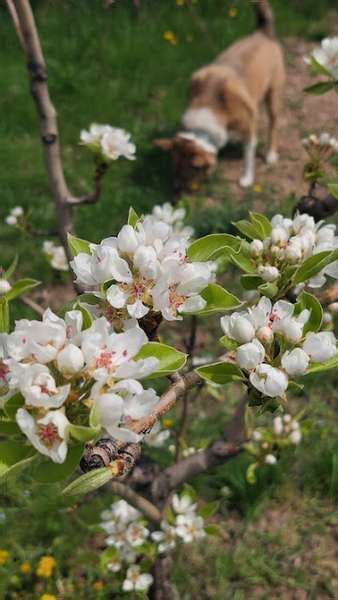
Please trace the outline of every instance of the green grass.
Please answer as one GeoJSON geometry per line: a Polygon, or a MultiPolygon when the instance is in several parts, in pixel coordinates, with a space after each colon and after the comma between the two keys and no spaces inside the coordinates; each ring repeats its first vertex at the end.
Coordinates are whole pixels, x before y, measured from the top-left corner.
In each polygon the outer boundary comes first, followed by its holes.
{"type": "MultiPolygon", "coordinates": [[[[102,198],[97,206],[80,208],[76,213],[76,229],[82,237],[97,240],[114,232],[125,221],[129,204],[142,211],[171,198],[171,171],[168,157],[151,146],[154,137],[174,131],[184,106],[188,78],[194,69],[210,60],[229,43],[253,30],[253,16],[247,0],[198,0],[191,12],[187,6],[178,7],[174,0],[142,0],[140,14],[136,13],[131,1],[119,1],[109,10],[104,9],[102,0],[34,1],[33,6],[48,67],[50,92],[58,111],[64,166],[70,188],[76,194],[89,191],[92,171],[91,157],[78,145],[79,132],[91,122],[108,122],[130,130],[137,144],[138,160],[134,163],[121,162],[113,166],[105,180],[102,198]],[[178,36],[178,44],[174,47],[162,39],[165,30],[172,30],[178,36]],[[229,7],[237,7],[237,17],[229,18],[229,7]]],[[[4,7],[0,7],[0,31],[2,50],[2,92],[0,100],[1,120],[0,128],[1,196],[1,223],[11,207],[20,204],[32,210],[34,224],[41,229],[53,230],[54,215],[43,165],[35,110],[29,92],[23,55],[4,7]]],[[[335,2],[302,2],[286,3],[282,0],[273,3],[279,35],[324,35],[326,9],[335,2]]],[[[1,224],[1,262],[6,265],[16,249],[21,255],[20,270],[22,274],[37,274],[46,281],[52,280],[52,274],[40,251],[41,241],[22,238],[17,232],[1,224]]],[[[236,214],[235,203],[227,204],[224,181],[217,188],[217,178],[203,192],[202,203],[206,193],[214,191],[226,208],[213,211],[197,211],[197,229],[204,230],[227,225],[236,214]]]]}
{"type": "MultiPolygon", "coordinates": [[[[192,14],[186,6],[177,7],[174,0],[141,0],[142,9],[138,15],[129,0],[118,0],[111,10],[103,9],[103,0],[36,0],[33,4],[48,67],[50,91],[58,111],[64,164],[68,182],[74,194],[89,191],[92,168],[91,158],[78,144],[79,132],[91,122],[107,122],[130,130],[137,145],[137,159],[134,163],[120,162],[113,166],[105,179],[102,197],[97,206],[80,208],[76,213],[76,229],[79,236],[93,240],[115,233],[125,220],[131,204],[139,213],[171,198],[171,171],[168,157],[152,147],[152,138],[174,132],[184,105],[187,83],[191,72],[212,58],[229,43],[253,29],[253,17],[247,0],[198,0],[192,14]],[[162,39],[165,30],[172,30],[178,36],[178,45],[172,46],[162,39]],[[229,18],[229,7],[237,7],[237,17],[229,18]]],[[[338,495],[338,448],[336,439],[337,419],[333,408],[337,398],[337,374],[333,373],[323,381],[320,377],[312,377],[306,395],[299,395],[299,405],[310,408],[314,427],[295,454],[286,455],[276,469],[263,469],[256,486],[250,486],[244,477],[248,458],[243,455],[207,476],[200,477],[193,482],[203,499],[222,498],[218,519],[221,524],[222,536],[201,547],[180,552],[175,563],[174,580],[182,600],[241,600],[247,598],[276,599],[303,589],[311,600],[334,597],[334,578],[328,565],[332,562],[330,528],[336,518],[332,510],[338,495]],[[274,512],[287,515],[286,524],[279,528],[270,527],[274,512]],[[319,535],[327,548],[315,544],[319,535]]],[[[0,548],[10,549],[12,558],[9,566],[0,567],[0,598],[35,600],[45,591],[56,592],[55,580],[35,588],[36,580],[31,576],[24,578],[18,569],[20,563],[28,559],[33,568],[42,554],[52,553],[58,561],[57,575],[64,587],[60,599],[108,599],[110,593],[109,582],[97,567],[102,540],[96,529],[100,511],[112,501],[108,494],[99,494],[75,507],[60,500],[57,486],[30,485],[27,480],[24,491],[21,484],[12,484],[0,491],[0,548]],[[105,592],[94,592],[93,582],[104,578],[105,592]]],[[[20,274],[35,276],[48,283],[57,281],[40,252],[41,240],[24,237],[2,223],[10,208],[19,204],[32,211],[32,220],[39,229],[53,229],[54,216],[43,165],[35,111],[28,89],[24,59],[3,5],[0,9],[0,33],[2,54],[0,107],[2,118],[0,124],[1,203],[0,218],[1,263],[6,266],[17,251],[20,256],[20,274]]],[[[241,217],[250,206],[239,203],[229,195],[225,182],[217,175],[194,199],[190,219],[199,234],[230,230],[232,221],[241,217]]],[[[273,0],[278,32],[281,37],[294,34],[316,41],[328,33],[327,10],[335,6],[335,1],[273,0]]],[[[231,390],[221,404],[209,398],[200,399],[207,418],[196,422],[189,432],[188,445],[206,443],[222,429],[238,393],[231,390]]],[[[290,210],[293,202],[291,198],[285,200],[285,210],[290,210]]],[[[23,314],[19,304],[15,314],[23,314]]],[[[272,211],[273,197],[267,210],[272,211]]]]}

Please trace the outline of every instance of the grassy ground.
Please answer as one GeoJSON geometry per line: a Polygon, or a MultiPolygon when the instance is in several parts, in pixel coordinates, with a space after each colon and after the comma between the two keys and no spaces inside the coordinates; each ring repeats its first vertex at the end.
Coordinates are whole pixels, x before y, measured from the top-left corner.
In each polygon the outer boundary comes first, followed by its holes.
{"type": "MultiPolygon", "coordinates": [[[[118,0],[113,8],[105,9],[103,0],[37,0],[33,3],[49,70],[50,91],[58,110],[65,169],[70,186],[78,194],[90,188],[91,160],[77,144],[80,130],[93,121],[111,123],[131,131],[138,147],[138,160],[134,163],[121,162],[112,168],[105,181],[103,195],[98,206],[80,208],[76,215],[76,230],[81,237],[97,240],[116,231],[125,220],[130,203],[141,212],[172,197],[169,158],[152,148],[152,138],[174,131],[184,104],[187,80],[192,70],[209,60],[227,44],[252,29],[253,19],[247,0],[200,0],[191,6],[177,6],[175,0],[141,0],[142,10],[137,14],[130,0],[118,0]],[[178,41],[175,46],[163,40],[164,31],[174,31],[178,41]]],[[[302,407],[310,403],[315,428],[294,456],[287,456],[275,470],[263,472],[257,486],[249,486],[245,480],[245,456],[231,463],[211,477],[203,477],[194,482],[203,497],[209,499],[224,494],[218,519],[221,524],[222,537],[179,555],[175,563],[174,580],[182,600],[239,600],[249,598],[297,600],[334,598],[338,593],[334,562],[334,531],[338,518],[333,510],[338,494],[338,446],[335,440],[336,422],[334,403],[337,399],[337,373],[323,381],[314,377],[306,396],[299,398],[302,407]],[[188,572],[184,567],[188,558],[192,560],[188,572]]],[[[97,556],[102,540],[95,527],[100,510],[109,503],[109,495],[99,495],[75,509],[60,502],[55,486],[31,486],[25,491],[15,485],[1,491],[0,546],[11,551],[11,560],[0,569],[0,598],[34,600],[44,591],[54,592],[62,599],[109,599],[109,582],[98,569],[97,556]],[[39,555],[51,552],[57,559],[57,576],[46,582],[39,581],[33,574],[39,555]],[[19,564],[29,560],[33,572],[24,576],[20,571],[19,564]],[[96,583],[102,579],[105,583],[103,592],[96,583]]],[[[21,53],[5,10],[0,7],[0,32],[2,52],[0,111],[3,117],[0,124],[1,203],[0,216],[1,261],[5,266],[17,251],[20,255],[20,272],[54,283],[56,279],[40,252],[41,241],[20,237],[16,231],[3,224],[3,219],[11,207],[19,204],[32,210],[33,223],[40,228],[53,228],[53,213],[42,163],[34,109],[27,88],[26,73],[21,53]]],[[[199,233],[228,228],[231,220],[244,213],[256,200],[252,191],[240,202],[219,171],[213,180],[193,198],[191,219],[199,233]]],[[[278,29],[281,38],[291,35],[314,41],[324,36],[328,29],[327,10],[335,5],[334,1],[295,1],[273,0],[278,29]]],[[[194,445],[207,440],[222,427],[228,415],[228,403],[223,403],[221,418],[215,417],[219,404],[210,409],[210,398],[202,398],[198,408],[208,416],[189,432],[188,444],[194,445]]],[[[268,206],[269,211],[277,200],[271,197],[268,206]]],[[[285,210],[293,201],[285,198],[285,210]]]]}

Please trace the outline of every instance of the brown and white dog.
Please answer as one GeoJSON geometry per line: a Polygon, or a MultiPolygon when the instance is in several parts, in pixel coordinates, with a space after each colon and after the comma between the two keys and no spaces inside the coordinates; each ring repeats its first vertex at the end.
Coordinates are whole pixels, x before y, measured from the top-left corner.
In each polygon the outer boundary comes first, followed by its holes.
{"type": "Polygon", "coordinates": [[[174,137],[155,140],[155,145],[172,152],[175,174],[175,191],[191,191],[194,185],[207,179],[216,163],[219,150],[233,137],[242,139],[244,144],[244,171],[239,182],[242,187],[249,187],[254,181],[257,120],[259,108],[263,100],[266,102],[269,118],[269,144],[266,159],[270,165],[278,160],[277,133],[278,119],[281,108],[285,76],[284,62],[281,47],[274,37],[273,16],[267,0],[253,0],[257,18],[257,31],[233,44],[222,53],[211,63],[195,72],[192,76],[190,84],[189,104],[182,118],[182,129],[174,137]]]}

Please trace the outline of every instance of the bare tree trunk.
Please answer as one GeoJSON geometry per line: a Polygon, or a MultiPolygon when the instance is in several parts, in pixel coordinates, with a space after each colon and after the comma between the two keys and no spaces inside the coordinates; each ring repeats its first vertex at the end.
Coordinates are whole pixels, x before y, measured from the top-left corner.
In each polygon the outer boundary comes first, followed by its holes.
{"type": "Polygon", "coordinates": [[[39,38],[29,0],[13,0],[16,11],[19,29],[23,40],[23,48],[26,55],[31,93],[36,105],[39,119],[41,140],[43,147],[44,160],[48,178],[50,190],[55,204],[58,234],[65,250],[68,260],[72,259],[67,242],[67,234],[73,231],[72,214],[72,208],[68,201],[71,195],[66,184],[62,164],[56,111],[50,97],[47,82],[46,66],[39,38]]]}
{"type": "Polygon", "coordinates": [[[177,594],[175,593],[171,583],[171,575],[172,559],[168,554],[157,558],[153,568],[152,573],[154,580],[149,592],[149,600],[178,600],[177,594]]]}

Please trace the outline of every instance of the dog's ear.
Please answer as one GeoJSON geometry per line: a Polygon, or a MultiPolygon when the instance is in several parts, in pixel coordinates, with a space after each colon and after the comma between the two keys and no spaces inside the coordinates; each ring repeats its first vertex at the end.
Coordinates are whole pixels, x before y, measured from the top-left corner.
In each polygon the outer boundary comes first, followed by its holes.
{"type": "Polygon", "coordinates": [[[153,140],[153,145],[165,151],[169,151],[172,150],[174,143],[174,138],[158,138],[153,140]]]}

